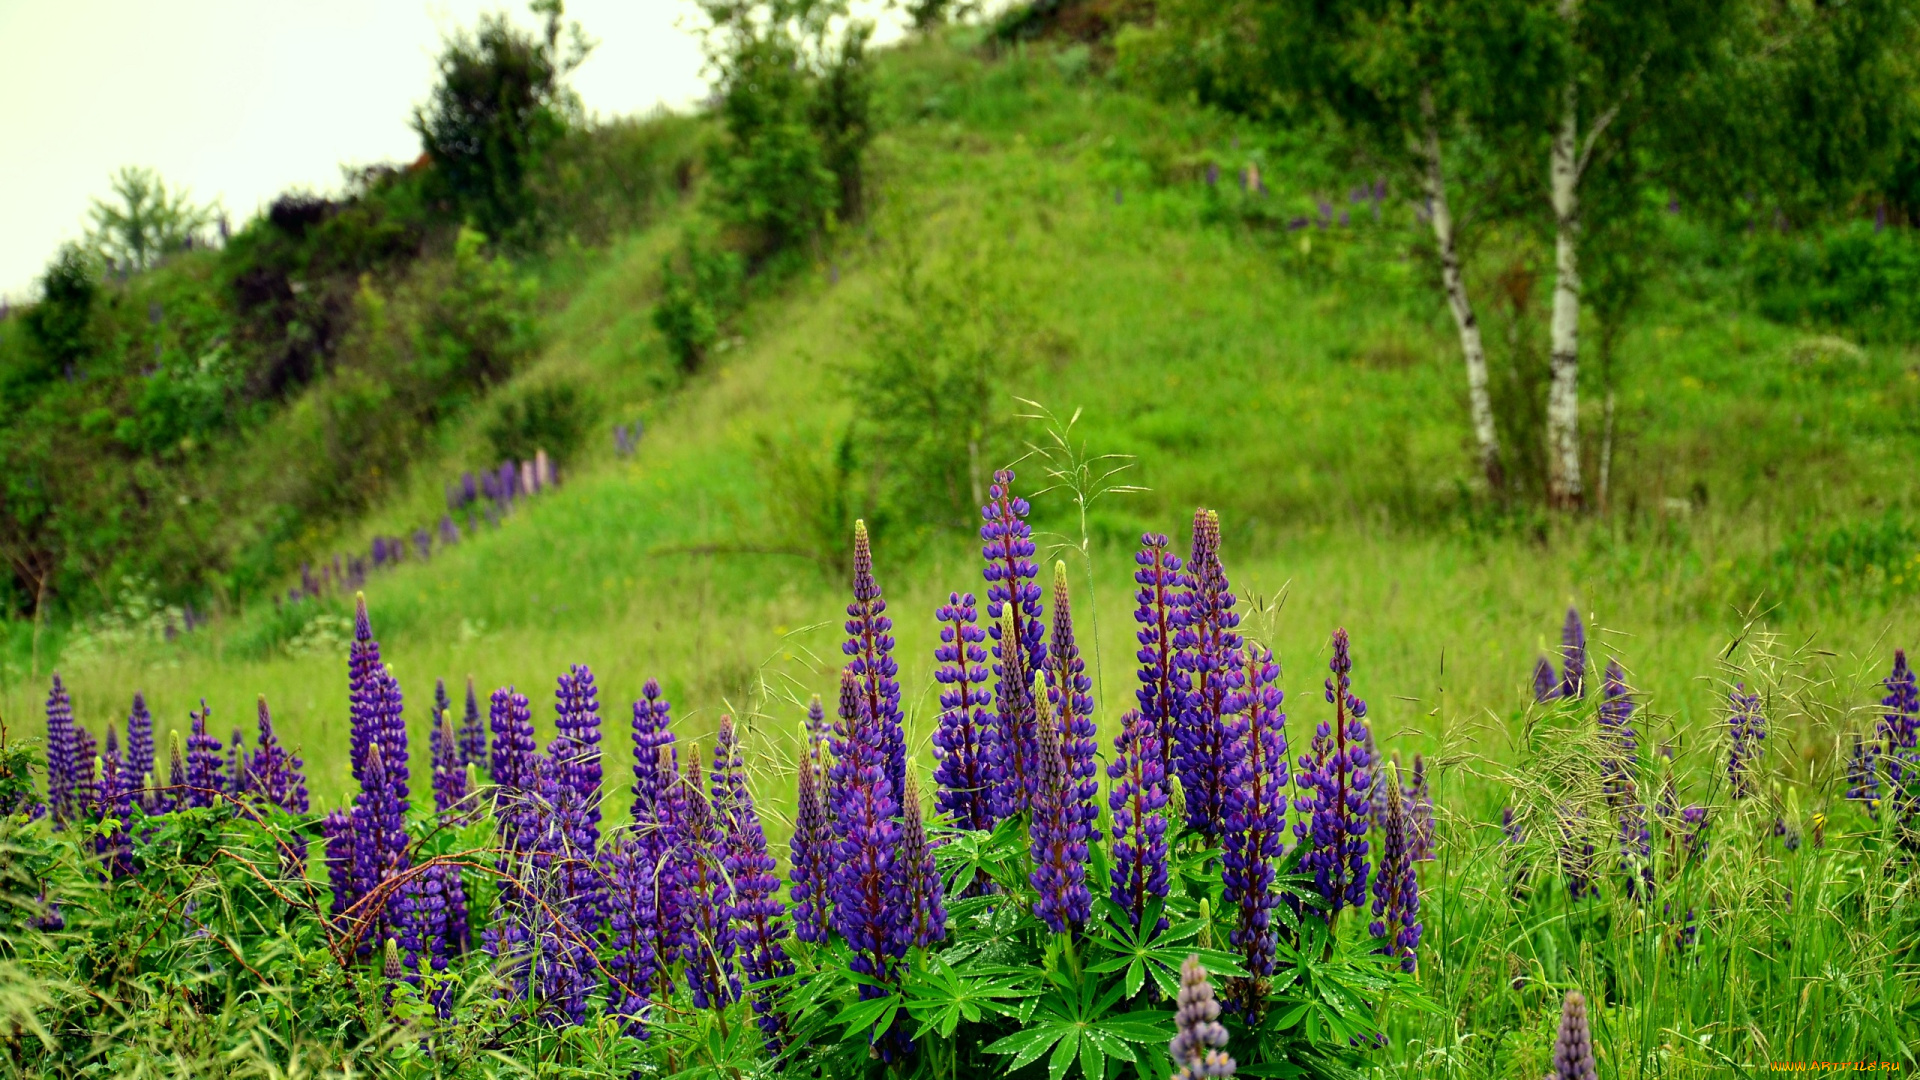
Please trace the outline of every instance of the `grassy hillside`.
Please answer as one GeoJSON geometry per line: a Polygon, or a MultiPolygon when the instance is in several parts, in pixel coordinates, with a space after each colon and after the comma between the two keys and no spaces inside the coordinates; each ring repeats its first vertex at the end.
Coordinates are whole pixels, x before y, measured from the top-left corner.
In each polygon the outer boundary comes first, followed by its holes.
{"type": "MultiPolygon", "coordinates": [[[[407,693],[415,736],[423,739],[434,678],[518,685],[539,703],[568,662],[590,663],[615,726],[646,677],[658,676],[695,732],[710,731],[722,711],[754,715],[765,733],[749,746],[770,763],[785,756],[805,696],[832,686],[844,584],[796,534],[794,507],[816,499],[862,393],[858,372],[909,263],[958,299],[1025,328],[988,341],[1013,356],[993,390],[1007,425],[982,451],[991,467],[1047,439],[1018,398],[1079,418],[1071,440],[1090,454],[1134,454],[1124,480],[1147,490],[1098,499],[1082,527],[1066,491],[1035,497],[1037,526],[1059,538],[1076,585],[1084,589],[1083,539],[1096,582],[1102,731],[1131,699],[1130,547],[1144,528],[1168,532],[1182,548],[1194,506],[1217,508],[1248,631],[1276,646],[1291,701],[1310,716],[1334,626],[1352,630],[1361,686],[1389,746],[1476,753],[1502,757],[1532,659],[1549,645],[1570,602],[1592,617],[1600,653],[1619,655],[1665,730],[1704,752],[1723,699],[1712,666],[1758,601],[1765,625],[1834,653],[1826,663],[1851,680],[1916,635],[1915,541],[1906,524],[1920,391],[1911,355],[1890,344],[1863,349],[1767,321],[1746,309],[1735,272],[1710,254],[1717,239],[1674,218],[1668,239],[1686,255],[1621,343],[1609,513],[1565,522],[1498,505],[1473,486],[1458,358],[1407,201],[1337,205],[1354,223],[1290,230],[1283,224],[1372,177],[1308,136],[1259,130],[1136,97],[1087,74],[1081,53],[1017,52],[993,61],[934,42],[888,56],[879,71],[878,208],[798,273],[763,286],[737,324],[738,339],[682,384],[647,318],[662,256],[679,238],[677,217],[588,258],[564,308],[543,317],[543,352],[504,393],[562,378],[590,386],[604,417],[561,490],[528,503],[499,530],[374,578],[366,589],[377,633],[407,693]],[[636,417],[648,426],[637,457],[615,459],[608,424],[636,417]],[[1270,194],[1243,193],[1232,178],[1254,160],[1270,194]]],[[[304,748],[319,803],[344,794],[345,652],[292,657],[285,644],[311,618],[346,614],[344,595],[289,616],[257,600],[209,633],[66,661],[79,717],[99,728],[141,687],[166,727],[204,696],[220,731],[249,724],[254,695],[266,693],[286,738],[304,748]]],[[[877,545],[921,752],[933,714],[930,612],[949,590],[981,590],[976,542],[965,529],[900,516],[884,517],[877,545]]],[[[446,480],[488,462],[476,419],[418,457],[403,490],[360,522],[360,537],[392,534],[438,518],[446,480]]],[[[1481,295],[1539,254],[1515,238],[1487,245],[1474,269],[1481,295]]],[[[1526,386],[1529,326],[1508,327],[1488,300],[1502,378],[1526,386]]],[[[1828,765],[1838,732],[1809,726],[1769,744],[1785,760],[1828,765]]],[[[34,730],[42,683],[20,679],[4,689],[9,726],[34,730]]],[[[1583,422],[1598,458],[1604,388],[1595,376],[1583,422]]],[[[1046,484],[1040,460],[1018,465],[1026,493],[1046,484]]],[[[625,740],[609,737],[610,777],[624,771],[625,740]]],[[[776,805],[786,784],[761,773],[776,805]]]]}

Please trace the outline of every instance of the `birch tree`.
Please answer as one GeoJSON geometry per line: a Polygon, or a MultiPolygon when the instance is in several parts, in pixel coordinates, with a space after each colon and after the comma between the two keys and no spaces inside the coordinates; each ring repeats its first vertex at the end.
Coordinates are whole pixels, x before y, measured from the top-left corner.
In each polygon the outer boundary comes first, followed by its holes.
{"type": "Polygon", "coordinates": [[[1335,6],[1306,0],[1167,0],[1159,8],[1158,39],[1122,58],[1219,106],[1265,118],[1297,120],[1316,115],[1357,140],[1362,156],[1391,171],[1432,231],[1439,268],[1437,283],[1452,319],[1465,375],[1467,408],[1479,473],[1496,493],[1507,485],[1489,384],[1487,356],[1465,268],[1474,215],[1463,211],[1462,193],[1493,171],[1480,166],[1498,149],[1537,127],[1541,92],[1532,73],[1547,69],[1549,58],[1539,51],[1553,44],[1528,25],[1526,0],[1376,0],[1335,6]],[[1476,176],[1462,177],[1455,165],[1474,162],[1476,176]]]}

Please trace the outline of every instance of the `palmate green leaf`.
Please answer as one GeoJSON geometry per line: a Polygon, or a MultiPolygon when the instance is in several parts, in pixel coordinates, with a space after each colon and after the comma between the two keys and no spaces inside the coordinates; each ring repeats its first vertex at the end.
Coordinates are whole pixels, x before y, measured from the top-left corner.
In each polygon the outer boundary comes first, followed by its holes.
{"type": "Polygon", "coordinates": [[[1153,1043],[1171,1039],[1170,1015],[1162,1010],[1142,1010],[1110,1017],[1106,1012],[1122,998],[1123,988],[1116,986],[1101,992],[1091,979],[1076,986],[1061,986],[1041,999],[1030,1024],[984,1048],[989,1052],[1015,1056],[1008,1071],[1015,1071],[1049,1053],[1049,1080],[1059,1080],[1076,1059],[1080,1061],[1082,1073],[1090,1080],[1102,1080],[1110,1058],[1133,1062],[1138,1060],[1130,1044],[1153,1043]]]}
{"type": "Polygon", "coordinates": [[[947,826],[933,828],[938,845],[935,849],[936,863],[949,895],[958,895],[975,876],[983,876],[997,883],[1005,893],[1018,895],[1028,888],[1025,872],[1028,844],[1026,816],[1016,815],[1000,822],[992,831],[957,829],[947,826]]]}
{"type": "Polygon", "coordinates": [[[1088,973],[1103,974],[1124,970],[1122,986],[1127,999],[1138,993],[1150,975],[1164,997],[1177,994],[1179,966],[1187,956],[1197,954],[1213,976],[1225,978],[1247,974],[1235,954],[1191,945],[1204,925],[1196,918],[1172,922],[1164,931],[1155,931],[1166,905],[1156,899],[1147,906],[1140,928],[1133,927],[1124,908],[1103,897],[1096,904],[1098,919],[1089,929],[1089,941],[1110,956],[1087,966],[1088,973]]]}
{"type": "Polygon", "coordinates": [[[979,950],[977,944],[930,956],[924,968],[911,970],[904,987],[906,1012],[918,1022],[915,1039],[934,1031],[944,1038],[952,1036],[961,1022],[979,1022],[988,1014],[1025,1019],[1021,1000],[1035,997],[1042,991],[1032,983],[1032,970],[999,965],[969,964],[963,971],[957,964],[979,950]]]}

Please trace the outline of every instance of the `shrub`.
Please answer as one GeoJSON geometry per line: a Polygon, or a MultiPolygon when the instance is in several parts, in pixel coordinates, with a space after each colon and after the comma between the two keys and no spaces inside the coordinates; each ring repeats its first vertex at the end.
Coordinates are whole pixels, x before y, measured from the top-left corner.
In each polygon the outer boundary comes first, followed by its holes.
{"type": "Polygon", "coordinates": [[[663,258],[659,299],[652,318],[680,369],[689,373],[698,369],[719,338],[724,321],[738,307],[744,273],[743,260],[736,254],[718,247],[689,233],[684,239],[679,253],[663,258]]]}
{"type": "Polygon", "coordinates": [[[1876,229],[1870,222],[1853,222],[1846,225],[1794,235],[1760,235],[1751,242],[1746,253],[1747,270],[1758,308],[1765,317],[1787,323],[1849,328],[1872,340],[1910,340],[1920,335],[1920,242],[1909,229],[1876,229]]]}
{"type": "Polygon", "coordinates": [[[499,403],[495,415],[486,425],[485,435],[498,460],[529,461],[542,449],[557,462],[566,462],[578,449],[591,418],[589,405],[584,394],[573,384],[564,382],[535,387],[499,403]]]}

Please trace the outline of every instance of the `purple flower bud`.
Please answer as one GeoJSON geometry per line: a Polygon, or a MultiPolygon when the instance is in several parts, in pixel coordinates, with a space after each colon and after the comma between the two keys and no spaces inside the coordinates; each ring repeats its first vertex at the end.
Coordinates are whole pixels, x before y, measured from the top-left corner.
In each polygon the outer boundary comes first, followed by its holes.
{"type": "Polygon", "coordinates": [[[309,796],[303,770],[305,764],[299,755],[288,751],[280,744],[274,731],[266,700],[263,694],[257,701],[257,748],[246,758],[241,777],[240,792],[294,814],[306,814],[309,808],[309,796]]]}
{"type": "Polygon", "coordinates": [[[832,836],[820,788],[819,766],[815,760],[803,761],[798,770],[798,788],[795,824],[790,843],[790,896],[794,906],[793,917],[796,938],[817,945],[828,940],[830,913],[829,886],[833,855],[832,836]]]}
{"type": "Polygon", "coordinates": [[[688,983],[695,1007],[722,1009],[740,996],[735,960],[737,942],[727,915],[733,903],[733,880],[725,867],[726,848],[722,828],[701,786],[699,754],[691,754],[680,784],[686,800],[674,862],[674,888],[679,906],[689,917],[679,956],[686,965],[688,983]]]}
{"type": "Polygon", "coordinates": [[[1542,704],[1557,699],[1561,696],[1560,689],[1560,681],[1547,657],[1541,656],[1536,659],[1532,678],[1534,700],[1542,704]]]}
{"type": "Polygon", "coordinates": [[[1279,672],[1270,652],[1256,645],[1240,651],[1242,666],[1235,691],[1227,698],[1228,773],[1225,781],[1224,901],[1237,909],[1237,921],[1229,936],[1251,977],[1233,988],[1232,998],[1250,1015],[1257,1011],[1264,997],[1263,983],[1274,971],[1276,940],[1270,914],[1278,898],[1273,888],[1285,824],[1289,775],[1282,692],[1276,684],[1279,672]]]}
{"type": "Polygon", "coordinates": [[[1597,1080],[1597,1069],[1592,1039],[1590,1034],[1586,999],[1578,990],[1569,991],[1564,1001],[1562,1017],[1554,1045],[1550,1080],[1597,1080]]]}
{"type": "Polygon", "coordinates": [[[1055,605],[1054,638],[1048,658],[1049,713],[1039,725],[1040,788],[1029,826],[1033,870],[1030,877],[1037,893],[1034,912],[1055,934],[1076,931],[1091,915],[1091,895],[1087,882],[1090,842],[1098,840],[1094,752],[1096,747],[1091,716],[1092,699],[1085,692],[1090,686],[1074,640],[1064,564],[1056,564],[1053,597],[1055,605]]]}
{"type": "Polygon", "coordinates": [[[53,676],[46,706],[47,728],[47,746],[48,802],[55,828],[62,828],[77,817],[73,791],[80,753],[79,734],[74,722],[70,698],[57,672],[53,676]]]}
{"type": "Polygon", "coordinates": [[[1373,884],[1372,921],[1369,932],[1382,943],[1376,952],[1398,961],[1403,971],[1410,973],[1416,970],[1416,951],[1422,932],[1419,910],[1419,886],[1415,870],[1414,843],[1409,815],[1397,784],[1391,781],[1383,785],[1388,794],[1378,871],[1373,884]]]}
{"type": "Polygon", "coordinates": [[[908,917],[903,928],[908,946],[923,949],[944,940],[947,933],[943,886],[924,827],[916,781],[909,774],[902,812],[902,836],[900,859],[906,883],[906,902],[908,917]]]}
{"type": "Polygon", "coordinates": [[[473,677],[470,673],[466,680],[465,710],[459,734],[459,764],[463,767],[473,765],[484,771],[489,767],[487,755],[487,735],[482,723],[473,677]]]}
{"type": "Polygon", "coordinates": [[[1618,807],[1636,798],[1637,734],[1631,725],[1634,703],[1624,679],[1624,672],[1617,660],[1610,660],[1604,676],[1603,700],[1597,711],[1602,756],[1599,763],[1604,793],[1610,805],[1618,807]]]}
{"type": "Polygon", "coordinates": [[[1233,1059],[1223,1051],[1229,1037],[1225,1027],[1219,1023],[1220,1008],[1207,974],[1197,955],[1190,955],[1181,965],[1181,983],[1176,1002],[1175,1022],[1176,1034],[1169,1046],[1169,1054],[1177,1068],[1173,1080],[1198,1080],[1234,1076],[1236,1067],[1233,1059]]]}
{"type": "Polygon", "coordinates": [[[122,769],[123,778],[130,791],[138,793],[152,783],[155,763],[155,749],[152,718],[142,694],[135,692],[127,724],[127,740],[122,769]]]}
{"type": "Polygon", "coordinates": [[[185,804],[192,807],[209,807],[215,805],[221,792],[227,787],[222,778],[222,743],[207,733],[207,724],[211,710],[202,698],[200,711],[190,712],[190,732],[186,743],[187,789],[185,796],[185,804]]]}
{"type": "MultiPolygon", "coordinates": [[[[897,799],[889,774],[887,741],[853,672],[843,671],[842,722],[835,734],[829,793],[834,845],[830,874],[831,924],[851,951],[851,969],[871,981],[860,986],[862,1000],[879,997],[904,974],[906,912],[904,870],[899,857],[901,838],[897,799]]],[[[876,1047],[891,1047],[896,1043],[890,1031],[874,1033],[876,1047]]]]}

